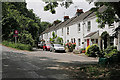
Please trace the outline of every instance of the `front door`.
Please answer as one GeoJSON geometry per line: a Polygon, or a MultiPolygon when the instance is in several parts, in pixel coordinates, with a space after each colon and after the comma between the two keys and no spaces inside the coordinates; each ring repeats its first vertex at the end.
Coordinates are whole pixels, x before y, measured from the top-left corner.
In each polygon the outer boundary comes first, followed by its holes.
{"type": "Polygon", "coordinates": [[[89,46],[89,39],[87,39],[87,46],[89,46]]]}

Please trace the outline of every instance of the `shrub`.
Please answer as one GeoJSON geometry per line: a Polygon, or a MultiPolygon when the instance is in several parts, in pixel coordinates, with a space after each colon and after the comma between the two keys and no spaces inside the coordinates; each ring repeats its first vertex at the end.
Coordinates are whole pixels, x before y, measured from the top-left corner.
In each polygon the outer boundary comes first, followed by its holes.
{"type": "Polygon", "coordinates": [[[117,49],[117,47],[111,46],[109,47],[102,52],[109,54],[107,53],[111,52],[111,50],[116,49],[117,49]]]}
{"type": "Polygon", "coordinates": [[[80,51],[81,53],[85,53],[85,48],[81,48],[80,51]]]}
{"type": "Polygon", "coordinates": [[[27,50],[31,51],[32,50],[32,46],[27,44],[16,43],[5,41],[3,41],[2,44],[6,46],[18,49],[23,50],[27,50]]]}
{"type": "Polygon", "coordinates": [[[86,53],[85,54],[90,57],[94,57],[102,55],[101,54],[100,50],[97,44],[93,44],[92,46],[88,46],[86,49],[86,53]]]}
{"type": "Polygon", "coordinates": [[[105,52],[105,53],[104,57],[109,58],[113,56],[114,54],[118,54],[118,53],[117,49],[114,49],[112,50],[108,53],[105,52]]]}
{"type": "Polygon", "coordinates": [[[72,50],[75,49],[76,43],[72,43],[70,42],[64,45],[67,47],[68,47],[69,51],[70,52],[74,51],[72,50]]]}

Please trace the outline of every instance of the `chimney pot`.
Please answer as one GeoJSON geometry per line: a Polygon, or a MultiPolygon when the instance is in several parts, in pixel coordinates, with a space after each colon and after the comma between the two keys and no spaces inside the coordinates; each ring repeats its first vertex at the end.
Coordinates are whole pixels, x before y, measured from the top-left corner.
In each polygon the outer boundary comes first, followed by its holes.
{"type": "Polygon", "coordinates": [[[83,9],[77,9],[76,15],[79,16],[82,12],[83,14],[83,9]]]}
{"type": "Polygon", "coordinates": [[[64,21],[65,21],[69,19],[69,16],[64,16],[64,21]]]}

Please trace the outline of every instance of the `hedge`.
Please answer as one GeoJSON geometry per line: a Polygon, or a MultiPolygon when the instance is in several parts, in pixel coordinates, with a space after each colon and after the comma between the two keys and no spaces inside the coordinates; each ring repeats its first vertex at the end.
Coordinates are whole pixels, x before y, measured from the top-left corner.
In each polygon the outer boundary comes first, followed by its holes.
{"type": "Polygon", "coordinates": [[[23,50],[33,51],[32,50],[32,46],[27,44],[15,43],[14,42],[2,41],[2,44],[6,46],[18,49],[23,50]]]}

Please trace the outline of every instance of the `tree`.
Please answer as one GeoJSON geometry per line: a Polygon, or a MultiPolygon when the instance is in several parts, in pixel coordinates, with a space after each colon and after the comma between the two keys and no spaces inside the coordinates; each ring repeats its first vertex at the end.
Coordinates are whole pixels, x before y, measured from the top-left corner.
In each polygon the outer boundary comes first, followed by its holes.
{"type": "Polygon", "coordinates": [[[57,37],[56,42],[57,43],[63,45],[63,38],[59,37],[57,37]]]}
{"type": "MultiPolygon", "coordinates": [[[[90,10],[92,10],[96,11],[96,15],[98,19],[96,20],[100,25],[97,27],[104,28],[106,23],[107,24],[110,26],[115,22],[113,21],[118,22],[119,22],[120,18],[120,8],[119,4],[120,6],[120,1],[118,2],[95,2],[95,7],[90,10]],[[108,8],[103,12],[101,13],[97,10],[102,6],[103,6],[104,5],[108,8]],[[116,16],[117,13],[117,18],[116,16]]],[[[57,1],[63,2],[59,5],[64,6],[67,8],[72,4],[73,4],[73,1],[71,0],[42,0],[47,4],[44,8],[45,11],[51,10],[49,11],[53,14],[55,14],[55,8],[58,7],[59,3],[58,5],[59,2],[57,1]]],[[[90,3],[96,0],[87,0],[85,1],[88,1],[90,3]]],[[[101,1],[99,0],[97,0],[97,1],[101,1]]]]}
{"type": "Polygon", "coordinates": [[[50,27],[51,25],[51,23],[47,22],[41,22],[40,25],[41,23],[42,31],[43,31],[50,27]]]}
{"type": "Polygon", "coordinates": [[[41,0],[44,1],[46,4],[45,8],[44,6],[44,11],[49,11],[53,14],[57,13],[56,12],[55,8],[59,6],[57,5],[65,6],[63,7],[67,8],[72,4],[73,4],[72,0],[41,0]],[[60,2],[61,2],[61,3],[60,4],[60,2]]]}
{"type": "MultiPolygon", "coordinates": [[[[118,2],[95,2],[95,7],[90,10],[95,11],[96,11],[97,20],[96,20],[100,25],[97,27],[104,28],[106,23],[107,24],[110,26],[115,22],[119,22],[120,20],[120,9],[119,11],[120,7],[119,4],[120,6],[120,1],[118,2]],[[106,6],[106,10],[102,12],[99,12],[99,8],[103,6],[106,6]]],[[[86,0],[90,2],[94,0],[86,0]]]]}
{"type": "Polygon", "coordinates": [[[57,34],[56,36],[54,31],[52,34],[52,38],[50,38],[50,41],[52,44],[55,43],[56,37],[57,39],[57,34]]]}
{"type": "Polygon", "coordinates": [[[18,30],[19,32],[18,41],[25,44],[29,44],[33,45],[37,40],[38,42],[39,35],[43,30],[43,28],[41,26],[41,22],[40,18],[36,16],[33,12],[33,10],[28,10],[26,6],[26,3],[24,2],[18,2],[20,3],[14,2],[3,2],[2,5],[2,15],[3,13],[2,18],[2,38],[3,40],[14,41],[14,36],[13,38],[14,32],[14,30],[18,30]]]}
{"type": "Polygon", "coordinates": [[[55,24],[56,25],[62,22],[63,21],[57,20],[56,20],[51,24],[54,25],[55,24]]]}

